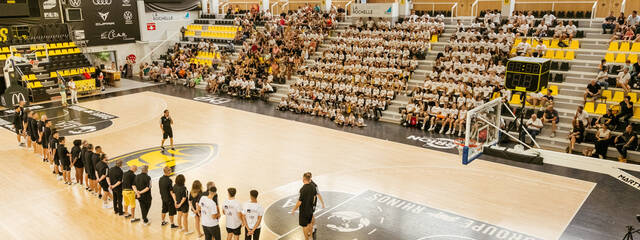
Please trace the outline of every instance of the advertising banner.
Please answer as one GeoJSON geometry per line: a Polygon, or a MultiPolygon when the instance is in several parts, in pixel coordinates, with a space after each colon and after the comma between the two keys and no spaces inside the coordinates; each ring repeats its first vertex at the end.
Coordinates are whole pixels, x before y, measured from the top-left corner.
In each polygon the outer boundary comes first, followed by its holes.
{"type": "Polygon", "coordinates": [[[88,45],[93,46],[111,44],[115,44],[130,43],[140,39],[140,32],[138,22],[137,3],[133,0],[70,0],[70,5],[76,5],[81,6],[84,20],[85,39],[88,40],[88,45]]]}

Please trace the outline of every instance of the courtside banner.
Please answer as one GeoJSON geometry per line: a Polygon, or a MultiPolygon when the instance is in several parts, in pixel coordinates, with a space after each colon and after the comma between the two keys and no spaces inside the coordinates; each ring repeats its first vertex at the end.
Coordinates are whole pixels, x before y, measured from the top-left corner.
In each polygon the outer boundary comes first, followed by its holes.
{"type": "Polygon", "coordinates": [[[392,12],[393,4],[389,3],[390,4],[384,3],[370,3],[366,4],[352,4],[351,8],[351,12],[353,17],[375,17],[377,18],[382,17],[392,17],[392,12]]]}

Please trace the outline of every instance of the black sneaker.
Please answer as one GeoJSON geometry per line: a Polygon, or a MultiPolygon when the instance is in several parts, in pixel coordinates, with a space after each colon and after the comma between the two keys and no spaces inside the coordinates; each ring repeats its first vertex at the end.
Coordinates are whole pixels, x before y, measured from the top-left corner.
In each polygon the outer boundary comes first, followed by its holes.
{"type": "Polygon", "coordinates": [[[128,214],[124,215],[124,218],[127,219],[131,217],[131,214],[128,214]]]}
{"type": "Polygon", "coordinates": [[[171,224],[171,228],[173,229],[178,228],[180,227],[174,224],[171,224]]]}
{"type": "Polygon", "coordinates": [[[121,212],[116,214],[120,215],[118,216],[123,216],[124,214],[125,213],[121,212]]]}
{"type": "Polygon", "coordinates": [[[161,221],[161,226],[163,226],[169,223],[165,221],[163,221],[162,223],[161,221]]]}
{"type": "Polygon", "coordinates": [[[102,197],[101,193],[100,195],[99,193],[98,198],[101,199],[102,197]]]}
{"type": "Polygon", "coordinates": [[[175,150],[175,148],[173,147],[171,147],[171,150],[175,150]]]}
{"type": "Polygon", "coordinates": [[[161,148],[164,152],[165,148],[164,145],[163,147],[162,145],[161,148]]]}
{"type": "Polygon", "coordinates": [[[131,222],[132,223],[134,223],[140,221],[140,219],[138,218],[134,218],[136,219],[132,219],[131,222]]]}

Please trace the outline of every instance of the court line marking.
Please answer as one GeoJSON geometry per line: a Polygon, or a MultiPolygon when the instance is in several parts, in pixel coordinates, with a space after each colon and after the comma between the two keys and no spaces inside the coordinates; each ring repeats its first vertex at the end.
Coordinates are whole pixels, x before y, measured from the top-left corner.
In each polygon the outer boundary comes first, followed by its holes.
{"type": "MultiPolygon", "coordinates": [[[[333,207],[320,214],[317,216],[312,216],[316,219],[333,210],[341,206],[350,201],[363,194],[369,190],[364,190],[349,198],[333,207]]],[[[283,236],[286,236],[295,231],[301,228],[301,226],[296,226],[295,228],[286,233],[282,235],[279,235],[279,238],[283,236]]]]}
{"type": "Polygon", "coordinates": [[[566,225],[562,230],[561,236],[558,237],[561,237],[567,229],[570,224],[575,218],[575,217],[577,214],[582,208],[584,204],[591,194],[592,192],[595,188],[597,184],[597,183],[593,185],[587,196],[583,199],[581,204],[580,205],[574,213],[572,217],[568,220],[566,225]]]}
{"type": "MultiPolygon", "coordinates": [[[[266,223],[266,220],[261,223],[261,226],[264,225],[268,231],[275,235],[279,237],[284,236],[274,232],[266,223]]],[[[267,211],[267,210],[273,206],[277,201],[281,200],[281,199],[271,202],[265,209],[265,215],[267,211]]],[[[345,191],[339,191],[329,190],[324,192],[338,192],[352,195],[354,193],[350,193],[345,191]]],[[[267,194],[275,191],[281,187],[277,187],[275,188],[265,192],[262,194],[267,194]]],[[[295,183],[297,182],[293,182],[289,183],[282,186],[287,186],[295,183]]],[[[294,194],[292,194],[292,196],[297,196],[294,194]]],[[[323,191],[320,191],[321,194],[323,191]]]]}

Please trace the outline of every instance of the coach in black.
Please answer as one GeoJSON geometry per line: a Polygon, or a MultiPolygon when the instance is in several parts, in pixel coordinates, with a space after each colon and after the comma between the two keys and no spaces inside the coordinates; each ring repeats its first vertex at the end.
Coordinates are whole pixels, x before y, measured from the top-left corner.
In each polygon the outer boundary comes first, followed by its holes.
{"type": "Polygon", "coordinates": [[[311,182],[311,174],[306,172],[303,176],[303,181],[304,185],[300,190],[299,198],[296,204],[292,210],[292,216],[298,208],[300,209],[299,218],[299,225],[303,228],[303,232],[306,240],[311,239],[313,228],[312,220],[316,202],[316,194],[317,196],[316,188],[311,182]]]}
{"type": "Polygon", "coordinates": [[[173,123],[173,121],[169,114],[169,110],[164,110],[164,114],[161,118],[160,126],[163,134],[163,137],[161,143],[161,147],[164,151],[165,147],[163,146],[165,141],[168,137],[170,139],[171,149],[174,150],[173,139],[172,127],[171,126],[173,123]]]}
{"type": "Polygon", "coordinates": [[[148,167],[149,166],[145,165],[141,167],[141,173],[135,177],[133,189],[136,194],[136,198],[138,199],[140,205],[142,216],[143,221],[145,225],[149,225],[150,223],[147,217],[152,202],[151,189],[151,185],[150,183],[151,179],[148,173],[148,167]]]}
{"type": "Polygon", "coordinates": [[[124,215],[122,200],[123,200],[122,191],[122,184],[123,172],[121,168],[122,164],[122,160],[117,160],[114,167],[111,167],[108,172],[107,181],[112,192],[113,206],[115,214],[117,214],[121,216],[124,215]]]}

